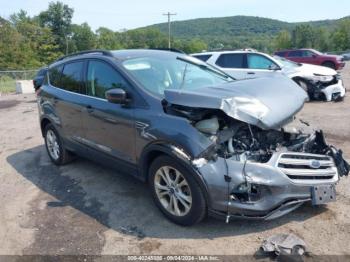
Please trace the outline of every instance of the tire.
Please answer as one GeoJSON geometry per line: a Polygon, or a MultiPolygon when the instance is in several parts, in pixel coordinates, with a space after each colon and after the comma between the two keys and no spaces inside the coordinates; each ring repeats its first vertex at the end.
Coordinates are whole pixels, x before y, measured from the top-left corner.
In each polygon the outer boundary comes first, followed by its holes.
{"type": "Polygon", "coordinates": [[[47,124],[44,130],[44,137],[46,149],[49,156],[52,162],[56,165],[63,165],[68,163],[72,161],[73,157],[72,153],[65,149],[63,145],[62,140],[59,135],[57,131],[52,124],[47,124]]]}
{"type": "Polygon", "coordinates": [[[149,169],[149,177],[148,175],[149,184],[154,201],[157,206],[161,211],[170,221],[183,226],[190,226],[200,222],[206,217],[207,211],[207,204],[202,190],[190,171],[181,162],[174,158],[165,155],[157,158],[153,161],[149,169]],[[169,180],[164,172],[168,172],[170,180],[169,180]],[[173,204],[170,204],[172,198],[173,204]],[[177,182],[176,181],[176,177],[178,177],[177,182]],[[165,181],[168,180],[169,184],[165,181]]]}
{"type": "Polygon", "coordinates": [[[335,70],[336,68],[335,64],[334,63],[330,61],[327,61],[325,62],[321,65],[335,70]]]}

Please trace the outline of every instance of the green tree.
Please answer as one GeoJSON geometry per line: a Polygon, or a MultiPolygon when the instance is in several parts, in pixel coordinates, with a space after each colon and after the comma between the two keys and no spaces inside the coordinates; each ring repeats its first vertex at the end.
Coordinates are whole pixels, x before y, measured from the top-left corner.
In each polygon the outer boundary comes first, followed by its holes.
{"type": "Polygon", "coordinates": [[[104,27],[100,27],[100,28],[96,30],[96,34],[97,40],[96,38],[97,44],[97,48],[111,50],[115,50],[123,48],[124,46],[121,40],[121,33],[117,32],[113,32],[113,31],[109,29],[104,27]]]}
{"type": "Polygon", "coordinates": [[[47,10],[40,13],[38,17],[41,26],[50,28],[59,46],[60,52],[66,52],[67,42],[68,37],[72,31],[72,26],[71,21],[73,16],[74,10],[67,5],[61,2],[57,1],[58,2],[50,2],[47,10]]]}
{"type": "Polygon", "coordinates": [[[274,40],[274,46],[276,50],[288,49],[292,47],[292,45],[291,36],[289,32],[285,30],[283,30],[278,33],[274,40]]]}
{"type": "Polygon", "coordinates": [[[315,38],[316,34],[315,34],[312,26],[303,24],[301,25],[297,25],[292,32],[292,43],[293,47],[298,48],[310,48],[314,46],[316,37],[315,38]]]}
{"type": "Polygon", "coordinates": [[[29,17],[26,11],[21,9],[18,13],[13,13],[15,14],[10,15],[10,22],[15,26],[16,26],[20,23],[28,23],[32,22],[32,20],[30,16],[29,17]]]}
{"type": "Polygon", "coordinates": [[[336,51],[342,51],[350,49],[350,19],[346,19],[348,20],[344,20],[339,24],[334,32],[331,37],[333,45],[332,46],[335,52],[336,51]]]}
{"type": "Polygon", "coordinates": [[[80,25],[73,25],[72,28],[72,33],[71,40],[73,47],[68,49],[68,52],[77,51],[87,50],[96,48],[96,36],[87,23],[84,23],[80,25]]]}

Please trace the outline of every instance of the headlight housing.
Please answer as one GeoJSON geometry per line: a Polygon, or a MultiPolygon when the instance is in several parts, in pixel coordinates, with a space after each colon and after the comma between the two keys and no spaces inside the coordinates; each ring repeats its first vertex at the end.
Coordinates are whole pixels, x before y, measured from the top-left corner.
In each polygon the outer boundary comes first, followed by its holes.
{"type": "Polygon", "coordinates": [[[317,82],[329,82],[333,80],[334,76],[330,75],[326,75],[314,74],[313,80],[317,82]]]}

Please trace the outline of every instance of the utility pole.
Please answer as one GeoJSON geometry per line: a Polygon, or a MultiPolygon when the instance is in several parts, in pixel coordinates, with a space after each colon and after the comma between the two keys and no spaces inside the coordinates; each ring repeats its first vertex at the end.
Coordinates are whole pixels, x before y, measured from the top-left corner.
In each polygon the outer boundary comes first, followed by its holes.
{"type": "Polygon", "coordinates": [[[170,50],[171,46],[171,18],[170,20],[171,16],[173,16],[177,15],[176,13],[172,13],[168,12],[169,13],[164,13],[163,15],[168,17],[168,47],[170,50]]]}

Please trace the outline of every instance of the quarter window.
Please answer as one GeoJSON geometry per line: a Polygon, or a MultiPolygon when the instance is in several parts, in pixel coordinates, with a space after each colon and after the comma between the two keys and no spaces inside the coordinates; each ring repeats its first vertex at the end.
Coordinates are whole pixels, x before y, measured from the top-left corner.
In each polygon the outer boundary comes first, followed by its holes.
{"type": "Polygon", "coordinates": [[[124,79],[117,71],[107,64],[103,62],[99,61],[90,61],[88,65],[87,86],[87,95],[93,96],[101,98],[105,98],[105,92],[110,89],[119,88],[125,88],[127,85],[124,79]]]}
{"type": "Polygon", "coordinates": [[[83,63],[84,62],[80,61],[78,62],[74,62],[66,64],[64,66],[60,83],[62,88],[69,91],[79,93],[81,92],[82,82],[82,77],[83,63]]]}
{"type": "Polygon", "coordinates": [[[244,68],[244,54],[240,53],[235,53],[237,54],[221,54],[216,63],[219,66],[225,68],[244,68]]]}
{"type": "Polygon", "coordinates": [[[213,55],[195,55],[192,57],[194,57],[204,62],[205,62],[213,55]]]}
{"type": "Polygon", "coordinates": [[[50,67],[49,74],[49,81],[51,85],[56,87],[60,87],[60,80],[63,67],[62,65],[58,66],[55,67],[51,68],[50,67]]]}

